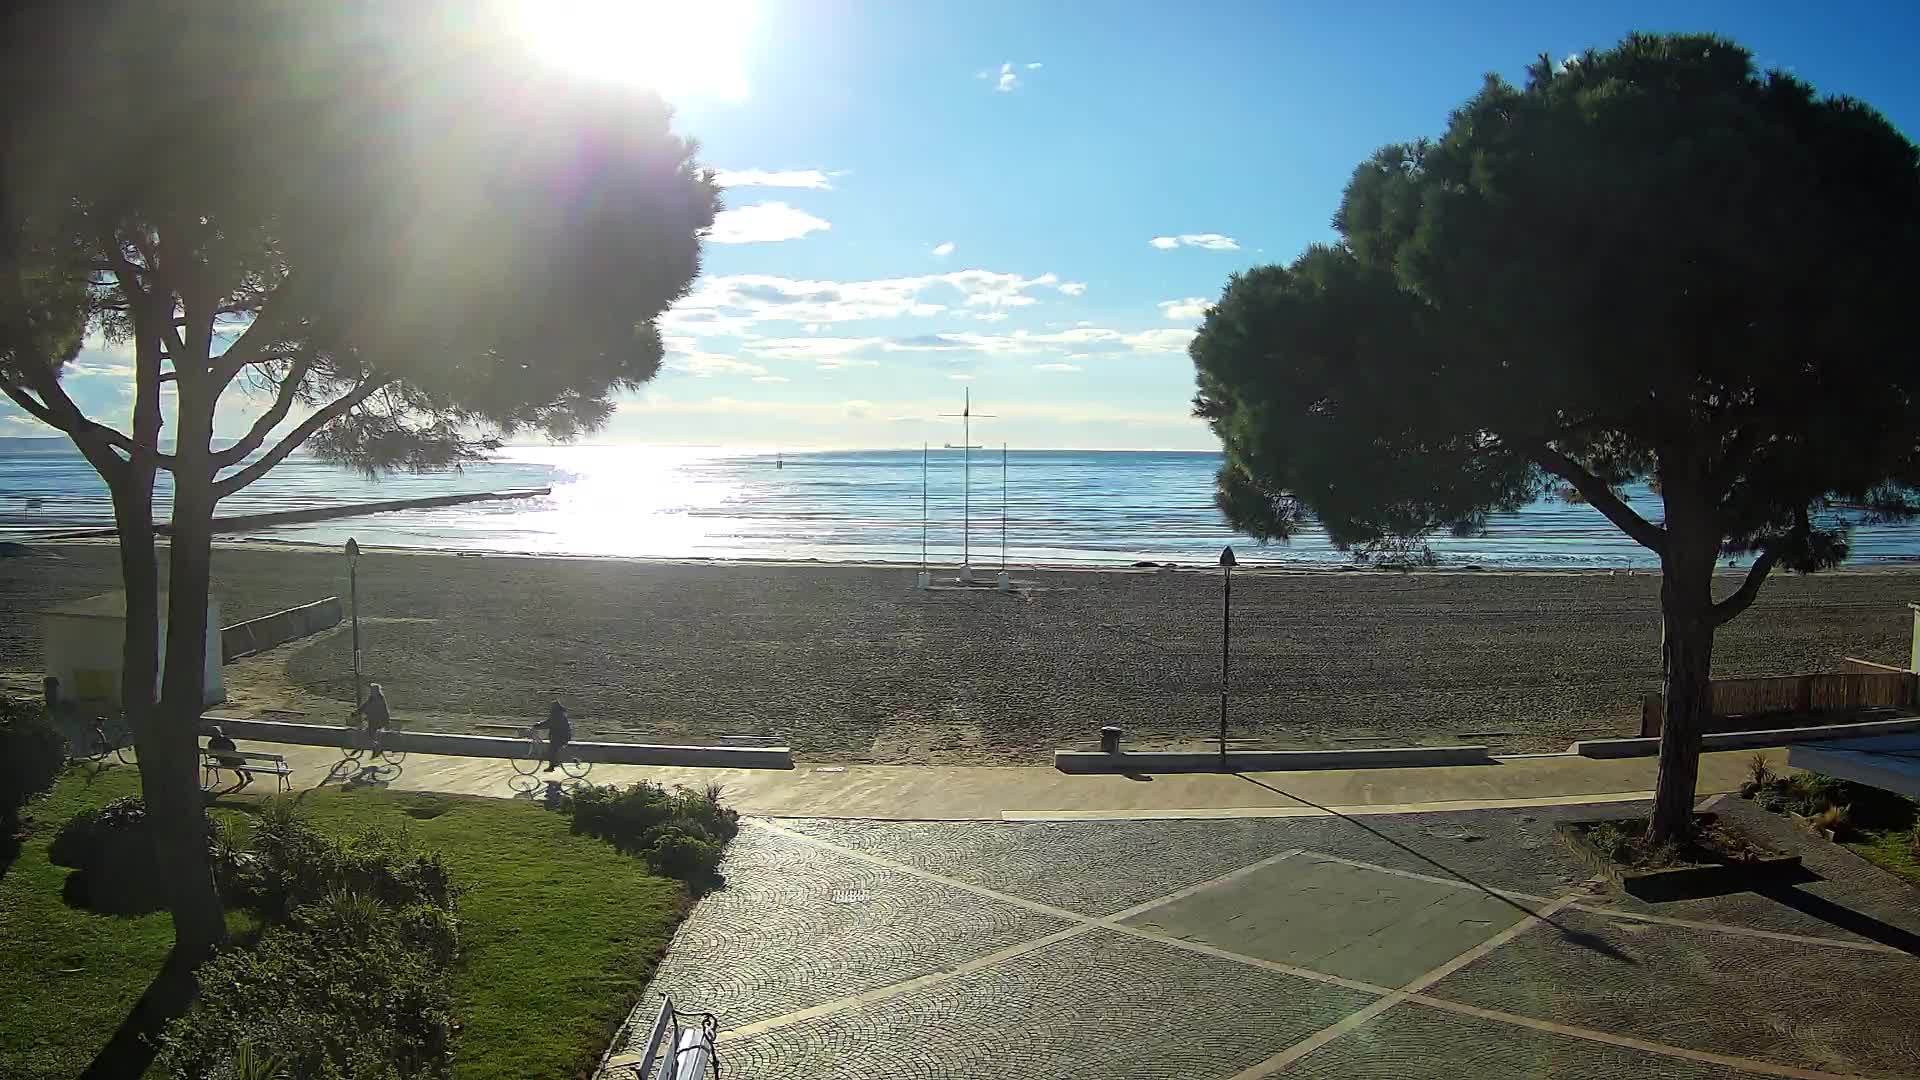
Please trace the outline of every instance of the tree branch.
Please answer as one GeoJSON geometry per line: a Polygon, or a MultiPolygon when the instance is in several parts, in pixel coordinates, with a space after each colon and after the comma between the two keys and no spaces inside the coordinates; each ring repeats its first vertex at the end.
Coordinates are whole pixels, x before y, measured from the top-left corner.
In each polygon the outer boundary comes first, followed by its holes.
{"type": "MultiPolygon", "coordinates": [[[[114,429],[103,426],[83,416],[62,393],[57,400],[66,403],[65,410],[38,400],[11,380],[0,380],[0,391],[24,410],[45,424],[68,435],[86,458],[110,485],[118,481],[125,471],[125,462],[109,451],[109,445],[118,446],[132,454],[133,441],[114,429]]],[[[163,455],[156,455],[170,468],[171,460],[163,455]]]]}
{"type": "Polygon", "coordinates": [[[1735,593],[1713,605],[1709,613],[1714,626],[1722,625],[1742,613],[1752,604],[1760,588],[1779,558],[1779,548],[1774,545],[1769,545],[1751,567],[1743,583],[1735,593]]]}
{"type": "Polygon", "coordinates": [[[246,436],[232,446],[212,455],[216,470],[238,464],[263,444],[267,436],[286,418],[298,396],[298,391],[311,369],[310,361],[304,357],[295,361],[280,383],[275,401],[268,411],[256,420],[246,436]]]}
{"type": "Polygon", "coordinates": [[[1607,484],[1567,456],[1542,444],[1532,449],[1529,455],[1542,469],[1568,482],[1593,506],[1631,538],[1656,554],[1664,554],[1666,545],[1666,530],[1648,522],[1618,497],[1607,484]]]}
{"type": "Polygon", "coordinates": [[[334,421],[387,384],[387,378],[372,376],[347,394],[310,415],[259,459],[233,475],[216,481],[213,486],[215,501],[231,495],[256,481],[282,461],[316,432],[334,421]]]}

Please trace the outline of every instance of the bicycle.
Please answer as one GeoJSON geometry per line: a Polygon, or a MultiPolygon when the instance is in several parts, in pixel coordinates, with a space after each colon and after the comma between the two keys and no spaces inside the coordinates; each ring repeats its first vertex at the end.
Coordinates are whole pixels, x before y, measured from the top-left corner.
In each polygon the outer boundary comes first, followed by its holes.
{"type": "MultiPolygon", "coordinates": [[[[510,759],[515,771],[523,776],[532,776],[544,769],[548,759],[547,751],[548,741],[540,730],[529,727],[518,732],[526,742],[510,759]]],[[[585,779],[591,768],[591,763],[580,760],[573,748],[573,744],[571,740],[561,751],[558,769],[568,778],[574,780],[585,779]]]]}
{"type": "Polygon", "coordinates": [[[105,728],[107,721],[105,717],[96,717],[92,725],[86,758],[97,766],[104,766],[109,755],[115,758],[123,765],[137,765],[137,755],[131,733],[123,728],[110,737],[105,728]]]}
{"type": "Polygon", "coordinates": [[[364,756],[368,763],[360,768],[360,776],[378,780],[389,773],[397,776],[407,755],[406,751],[382,745],[381,732],[369,733],[359,729],[342,749],[345,760],[359,764],[364,756]]]}

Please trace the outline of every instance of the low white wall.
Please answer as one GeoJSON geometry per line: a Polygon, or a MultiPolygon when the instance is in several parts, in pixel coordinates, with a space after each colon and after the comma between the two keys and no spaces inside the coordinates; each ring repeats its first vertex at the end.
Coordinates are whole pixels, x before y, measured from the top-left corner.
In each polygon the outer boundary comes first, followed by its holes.
{"type": "MultiPolygon", "coordinates": [[[[576,742],[569,744],[581,760],[595,763],[730,768],[793,769],[793,760],[789,747],[739,747],[589,742],[576,742]]],[[[508,737],[407,731],[389,728],[382,735],[383,744],[411,753],[500,758],[515,757],[526,745],[524,740],[508,737]]],[[[349,746],[358,729],[344,727],[209,716],[203,717],[203,731],[218,723],[229,737],[257,741],[342,747],[349,746]]]]}
{"type": "MultiPolygon", "coordinates": [[[[1285,751],[1229,751],[1226,757],[1229,771],[1280,771],[1489,764],[1493,763],[1487,747],[1482,745],[1461,745],[1457,746],[1285,751]]],[[[1110,755],[1099,751],[1060,750],[1055,752],[1055,768],[1066,773],[1219,772],[1222,759],[1217,752],[1124,752],[1110,755]]]]}

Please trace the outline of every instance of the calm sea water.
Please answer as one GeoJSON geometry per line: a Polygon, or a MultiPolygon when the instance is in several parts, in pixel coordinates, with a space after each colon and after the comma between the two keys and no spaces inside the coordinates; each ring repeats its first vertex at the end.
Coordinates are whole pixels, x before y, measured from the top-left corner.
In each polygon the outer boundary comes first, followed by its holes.
{"type": "MultiPolygon", "coordinates": [[[[788,453],[777,459],[771,452],[659,447],[518,447],[460,473],[369,479],[298,455],[220,507],[223,515],[520,487],[552,487],[550,497],[371,515],[257,531],[247,536],[335,545],[354,535],[363,544],[597,556],[919,561],[923,543],[922,453],[918,450],[788,453]]],[[[1349,560],[1314,529],[1290,543],[1262,547],[1226,528],[1210,498],[1218,454],[1175,452],[1011,451],[975,452],[969,475],[958,451],[934,451],[926,461],[924,550],[934,562],[997,565],[1004,547],[1011,563],[1121,563],[1141,560],[1212,563],[1222,545],[1232,543],[1243,562],[1337,564],[1349,560]]],[[[1649,566],[1655,561],[1589,507],[1549,500],[1494,519],[1486,535],[1469,539],[1435,538],[1434,551],[1446,563],[1490,566],[1589,567],[1649,566]]],[[[22,540],[60,529],[111,525],[105,490],[83,460],[64,443],[28,448],[0,447],[0,536],[22,540]]],[[[1855,536],[1855,561],[1910,561],[1920,556],[1920,526],[1862,527],[1855,536]]],[[[1642,490],[1629,493],[1648,515],[1658,515],[1659,499],[1642,490]]]]}

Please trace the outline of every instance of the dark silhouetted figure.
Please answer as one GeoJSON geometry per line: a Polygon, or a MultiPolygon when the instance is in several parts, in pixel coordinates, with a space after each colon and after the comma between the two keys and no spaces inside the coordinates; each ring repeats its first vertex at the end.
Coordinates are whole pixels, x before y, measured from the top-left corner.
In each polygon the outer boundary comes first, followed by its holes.
{"type": "Polygon", "coordinates": [[[562,750],[572,738],[572,730],[569,717],[561,703],[556,700],[552,703],[547,719],[532,725],[533,729],[545,729],[548,734],[549,745],[545,771],[552,772],[558,767],[562,750]]]}

